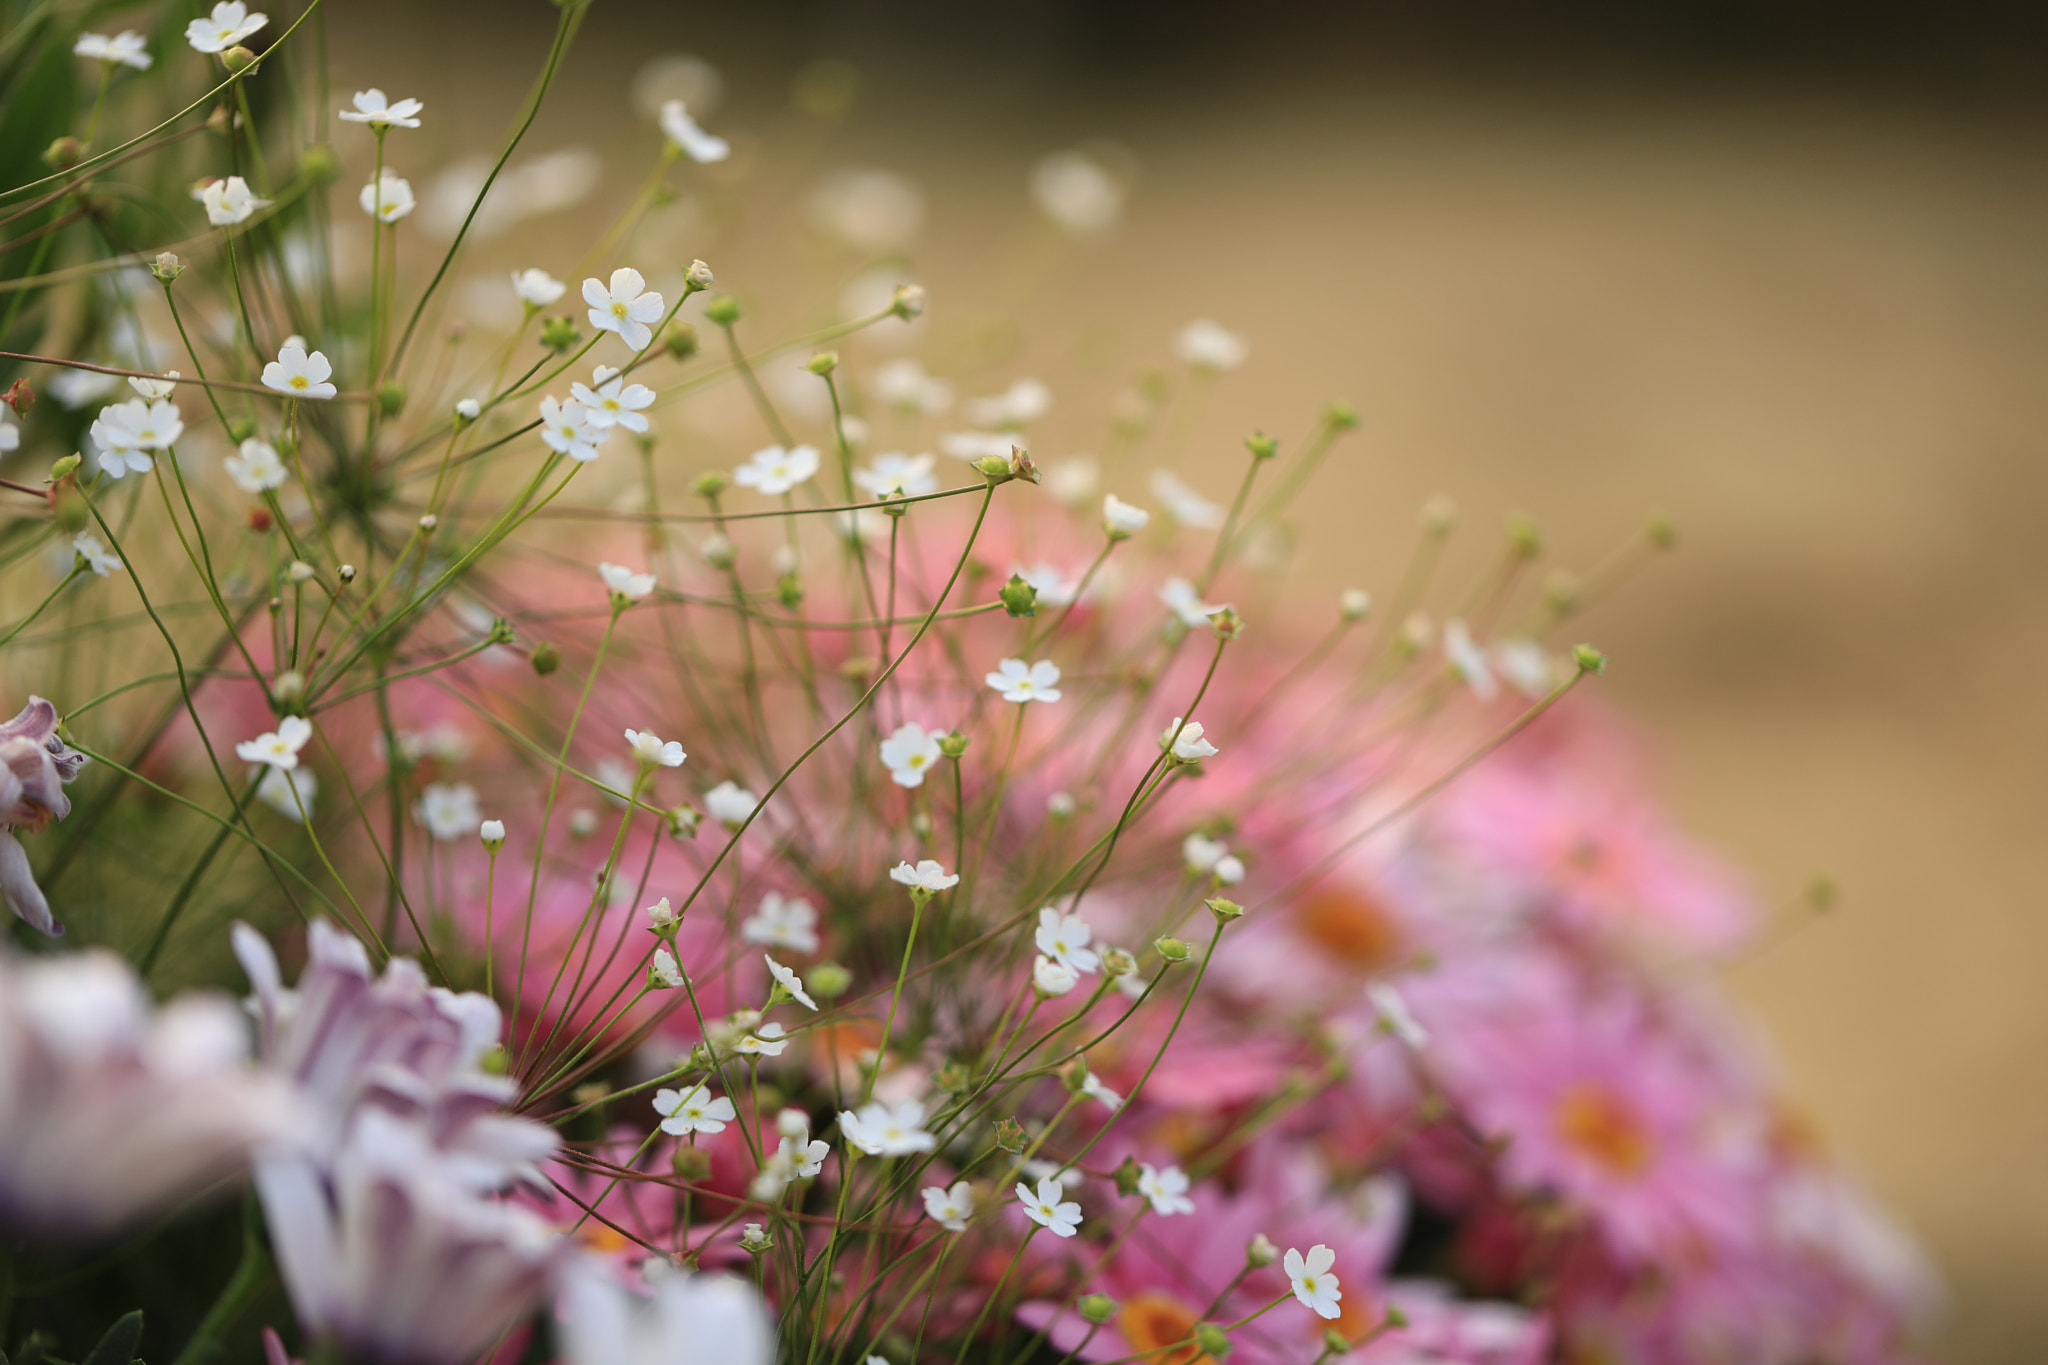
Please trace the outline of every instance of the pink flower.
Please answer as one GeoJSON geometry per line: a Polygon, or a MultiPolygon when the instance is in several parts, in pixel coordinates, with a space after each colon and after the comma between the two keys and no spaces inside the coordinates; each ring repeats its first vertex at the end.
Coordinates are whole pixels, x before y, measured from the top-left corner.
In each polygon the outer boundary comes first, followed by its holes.
{"type": "Polygon", "coordinates": [[[27,706],[11,720],[0,722],[0,896],[19,918],[48,935],[57,936],[63,932],[33,877],[26,854],[11,830],[41,831],[52,819],[61,820],[69,814],[70,803],[62,788],[75,778],[87,759],[57,736],[57,712],[52,703],[32,695],[27,706]]]}

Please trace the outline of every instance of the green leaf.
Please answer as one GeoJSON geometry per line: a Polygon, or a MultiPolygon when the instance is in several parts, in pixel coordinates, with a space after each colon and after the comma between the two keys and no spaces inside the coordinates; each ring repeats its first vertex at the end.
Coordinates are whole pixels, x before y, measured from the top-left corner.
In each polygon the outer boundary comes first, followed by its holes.
{"type": "Polygon", "coordinates": [[[109,1328],[85,1359],[80,1365],[130,1365],[143,1330],[143,1313],[138,1309],[125,1314],[109,1328]]]}

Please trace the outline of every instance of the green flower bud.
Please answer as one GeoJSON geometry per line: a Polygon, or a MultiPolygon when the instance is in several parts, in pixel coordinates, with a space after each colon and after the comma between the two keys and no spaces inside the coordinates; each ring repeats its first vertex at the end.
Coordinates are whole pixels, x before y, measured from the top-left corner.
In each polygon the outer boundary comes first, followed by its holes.
{"type": "Polygon", "coordinates": [[[1505,526],[1510,549],[1521,558],[1533,558],[1541,552],[1542,538],[1540,530],[1532,518],[1523,513],[1516,512],[1509,515],[1505,526]]]}
{"type": "Polygon", "coordinates": [[[1346,1354],[1352,1347],[1351,1341],[1336,1329],[1325,1329],[1322,1339],[1325,1353],[1332,1356],[1346,1354]]]}
{"type": "Polygon", "coordinates": [[[1191,947],[1181,939],[1168,936],[1155,940],[1153,946],[1155,950],[1163,960],[1173,963],[1185,962],[1191,956],[1191,947]]]}
{"type": "Polygon", "coordinates": [[[581,335],[571,319],[564,317],[550,317],[543,322],[540,333],[541,342],[546,349],[559,354],[567,353],[579,343],[581,335]]]}
{"type": "Polygon", "coordinates": [[[969,738],[956,730],[940,737],[938,742],[942,755],[951,758],[958,759],[966,752],[970,744],[969,738]]]}
{"type": "Polygon", "coordinates": [[[926,294],[923,286],[908,284],[899,286],[894,291],[890,311],[899,318],[908,321],[920,316],[924,310],[926,294]]]}
{"type": "Polygon", "coordinates": [[[1143,1172],[1140,1165],[1133,1156],[1127,1155],[1113,1173],[1113,1182],[1120,1195],[1128,1198],[1138,1194],[1143,1172]]]}
{"type": "Polygon", "coordinates": [[[829,961],[815,965],[808,975],[806,983],[810,991],[819,998],[829,1000],[840,998],[850,989],[853,980],[851,971],[839,963],[829,961]]]}
{"type": "Polygon", "coordinates": [[[1108,1324],[1116,1315],[1120,1306],[1116,1301],[1105,1295],[1098,1293],[1084,1296],[1076,1302],[1076,1311],[1085,1321],[1098,1326],[1108,1324]]]}
{"type": "Polygon", "coordinates": [[[506,1075],[509,1071],[509,1057],[503,1043],[495,1043],[478,1058],[477,1065],[481,1071],[491,1075],[506,1075]]]}
{"type": "Polygon", "coordinates": [[[50,478],[52,482],[60,482],[76,473],[82,463],[82,454],[74,453],[63,457],[53,463],[50,470],[50,478]]]}
{"type": "Polygon", "coordinates": [[[1246,1261],[1248,1266],[1255,1269],[1267,1266],[1279,1259],[1279,1250],[1266,1234],[1262,1232],[1254,1235],[1248,1242],[1246,1252],[1246,1261]]]}
{"type": "Polygon", "coordinates": [[[1008,615],[1014,618],[1033,617],[1036,612],[1037,589],[1020,575],[1013,574],[999,592],[998,596],[1008,615]]]}
{"type": "Polygon", "coordinates": [[[729,327],[738,321],[741,316],[740,306],[732,295],[720,295],[709,301],[703,312],[707,320],[721,327],[729,327]]]}
{"type": "Polygon", "coordinates": [[[162,252],[155,257],[150,267],[151,274],[160,282],[167,285],[176,280],[183,272],[185,268],[179,257],[172,252],[162,252]]]}
{"type": "Polygon", "coordinates": [[[1278,452],[1278,440],[1260,432],[1246,438],[1245,445],[1255,459],[1266,460],[1274,458],[1278,452]]]}
{"type": "Polygon", "coordinates": [[[62,532],[73,533],[86,528],[90,521],[90,513],[87,503],[71,486],[55,491],[53,512],[55,524],[62,532]]]}
{"type": "Polygon", "coordinates": [[[665,811],[665,819],[668,831],[672,837],[679,839],[690,839],[695,837],[701,824],[702,814],[685,803],[665,811]]]}
{"type": "Polygon", "coordinates": [[[1227,924],[1242,917],[1245,909],[1239,904],[1226,898],[1218,897],[1209,899],[1205,903],[1219,923],[1227,924]]]}
{"type": "Polygon", "coordinates": [[[54,170],[66,170],[78,164],[85,157],[85,146],[80,139],[70,136],[61,136],[54,140],[45,151],[42,160],[54,170]]]}
{"type": "Polygon", "coordinates": [[[1356,409],[1348,403],[1340,401],[1332,401],[1325,410],[1324,419],[1331,427],[1342,430],[1356,427],[1360,421],[1360,417],[1356,409]]]}
{"type": "Polygon", "coordinates": [[[246,70],[256,62],[256,54],[246,46],[237,45],[220,54],[224,65],[229,72],[241,72],[246,70]]]}
{"type": "Polygon", "coordinates": [[[804,592],[800,581],[795,574],[784,574],[778,579],[776,592],[778,599],[782,606],[793,611],[802,603],[804,592]]]}
{"type": "Polygon", "coordinates": [[[678,1179],[688,1182],[702,1182],[710,1177],[712,1165],[709,1152],[689,1145],[679,1144],[673,1151],[671,1159],[672,1170],[678,1179]]]}
{"type": "Polygon", "coordinates": [[[807,370],[815,375],[824,376],[833,373],[837,367],[839,358],[836,352],[825,351],[817,353],[810,357],[806,364],[807,370]]]}
{"type": "Polygon", "coordinates": [[[1677,529],[1674,522],[1664,513],[1654,513],[1645,527],[1645,538],[1653,548],[1662,550],[1672,548],[1677,542],[1677,529]]]}
{"type": "Polygon", "coordinates": [[[698,351],[700,343],[696,330],[690,323],[677,322],[670,326],[664,336],[663,345],[668,354],[677,361],[688,359],[698,351]]]}
{"type": "Polygon", "coordinates": [[[311,181],[322,183],[331,181],[338,177],[341,169],[340,159],[331,146],[320,144],[313,144],[305,148],[300,154],[297,165],[299,175],[311,181]]]}
{"type": "Polygon", "coordinates": [[[1604,672],[1607,660],[1604,654],[1590,645],[1580,644],[1573,647],[1572,656],[1575,664],[1581,673],[1598,674],[1604,672]]]}
{"type": "Polygon", "coordinates": [[[700,474],[692,481],[691,492],[698,497],[708,499],[717,497],[730,486],[730,478],[724,471],[712,470],[700,474]]]}
{"type": "Polygon", "coordinates": [[[1213,1324],[1204,1323],[1197,1326],[1194,1333],[1194,1337],[1204,1354],[1215,1360],[1221,1360],[1231,1352],[1232,1344],[1223,1330],[1213,1324]]]}
{"type": "Polygon", "coordinates": [[[1020,1154],[1025,1150],[1026,1142],[1025,1135],[1021,1125],[1013,1118],[1003,1118],[996,1123],[994,1131],[994,1139],[999,1149],[1015,1154],[1020,1154]]]}
{"type": "Polygon", "coordinates": [[[376,401],[380,412],[387,416],[394,415],[403,408],[406,398],[406,387],[397,380],[387,380],[379,386],[376,392],[376,401]]]}
{"type": "Polygon", "coordinates": [[[540,676],[548,676],[559,668],[561,661],[559,648],[549,641],[541,641],[536,644],[531,652],[530,663],[535,673],[540,676]]]}

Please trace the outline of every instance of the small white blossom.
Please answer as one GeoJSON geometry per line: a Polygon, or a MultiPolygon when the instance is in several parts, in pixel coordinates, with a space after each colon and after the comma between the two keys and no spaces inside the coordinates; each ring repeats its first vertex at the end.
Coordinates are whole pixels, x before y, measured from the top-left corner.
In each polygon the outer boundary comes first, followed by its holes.
{"type": "Polygon", "coordinates": [[[755,489],[767,496],[779,496],[812,478],[819,468],[819,456],[816,449],[808,445],[798,445],[792,448],[773,445],[755,451],[748,463],[734,470],[733,480],[741,486],[755,489]]]}
{"type": "Polygon", "coordinates": [[[1243,880],[1246,870],[1242,861],[1234,855],[1227,854],[1218,859],[1212,870],[1212,874],[1219,885],[1235,885],[1243,880]]]}
{"type": "Polygon", "coordinates": [[[723,1131],[725,1124],[736,1119],[735,1106],[729,1097],[721,1096],[713,1099],[707,1086],[700,1084],[683,1093],[672,1089],[658,1089],[653,1102],[654,1109],[664,1116],[659,1128],[673,1136],[683,1136],[699,1132],[709,1135],[723,1131]]]}
{"type": "Polygon", "coordinates": [[[1089,925],[1077,915],[1062,915],[1051,906],[1041,908],[1034,940],[1039,953],[1080,973],[1094,973],[1100,966],[1099,954],[1090,947],[1092,931],[1089,925]]]}
{"type": "Polygon", "coordinates": [[[308,352],[303,341],[295,337],[288,340],[279,350],[277,359],[265,365],[260,378],[266,387],[290,397],[310,399],[334,399],[338,390],[330,381],[332,367],[327,357],[319,350],[308,352]]]}
{"type": "Polygon", "coordinates": [[[708,814],[729,828],[736,829],[747,821],[759,803],[752,792],[729,780],[720,783],[704,794],[704,803],[708,814]]]}
{"type": "Polygon", "coordinates": [[[1283,1260],[1283,1268],[1289,1279],[1295,1297],[1319,1316],[1332,1321],[1341,1315],[1339,1279],[1332,1271],[1335,1259],[1335,1252],[1325,1244],[1315,1244],[1305,1256],[1299,1250],[1289,1248],[1283,1260]]]}
{"type": "Polygon", "coordinates": [[[669,141],[692,160],[701,164],[721,162],[730,155],[730,145],[726,140],[707,133],[689,116],[684,100],[672,99],[662,103],[659,114],[659,123],[662,131],[669,141]]]}
{"type": "Polygon", "coordinates": [[[645,282],[638,270],[621,266],[612,273],[608,285],[595,278],[586,278],[582,289],[590,324],[594,328],[615,333],[634,352],[645,350],[654,340],[650,325],[662,319],[665,307],[663,295],[645,290],[645,282]]]}
{"type": "Polygon", "coordinates": [[[590,423],[588,409],[573,400],[561,401],[550,395],[542,398],[539,407],[541,418],[540,436],[550,448],[582,464],[597,458],[599,446],[609,437],[609,429],[590,423]]]}
{"type": "Polygon", "coordinates": [[[1176,357],[1192,367],[1215,374],[1238,368],[1248,356],[1248,345],[1243,337],[1208,319],[1199,319],[1186,324],[1176,335],[1173,348],[1176,357]]]}
{"type": "Polygon", "coordinates": [[[886,452],[875,456],[869,465],[855,471],[853,477],[855,485],[877,500],[899,497],[921,497],[937,491],[939,486],[933,471],[935,458],[929,453],[911,455],[901,452],[886,452]]]}
{"type": "Polygon", "coordinates": [[[117,377],[89,370],[75,369],[62,369],[48,381],[47,392],[66,410],[78,410],[116,390],[119,382],[117,377]]]}
{"type": "Polygon", "coordinates": [[[446,842],[465,838],[479,826],[480,814],[475,788],[467,784],[432,783],[423,788],[414,806],[414,819],[436,839],[446,842]]]}
{"type": "Polygon", "coordinates": [[[1064,608],[1074,602],[1079,589],[1079,580],[1069,578],[1056,566],[1043,562],[1028,566],[1013,566],[1012,572],[1021,577],[1035,589],[1037,604],[1049,608],[1064,608]]]}
{"type": "Polygon", "coordinates": [[[1220,751],[1205,739],[1205,728],[1199,721],[1185,720],[1177,716],[1161,735],[1160,746],[1180,762],[1194,762],[1214,756],[1220,751]]]}
{"type": "Polygon", "coordinates": [[[1191,1184],[1185,1173],[1175,1166],[1158,1169],[1148,1163],[1140,1164],[1138,1191],[1147,1199],[1155,1213],[1164,1216],[1195,1213],[1195,1204],[1186,1194],[1191,1184]]]}
{"type": "Polygon", "coordinates": [[[638,731],[628,728],[623,733],[638,762],[644,767],[651,768],[657,766],[674,768],[682,765],[687,756],[678,741],[670,740],[665,742],[653,733],[638,731]]]}
{"type": "Polygon", "coordinates": [[[265,733],[252,740],[238,743],[236,749],[238,757],[250,764],[264,764],[287,771],[298,766],[300,752],[312,736],[313,728],[310,720],[299,716],[287,716],[281,720],[275,731],[265,733]]]}
{"type": "Polygon", "coordinates": [[[954,1232],[966,1231],[967,1222],[974,1214],[974,1202],[971,1187],[966,1180],[955,1181],[950,1188],[938,1186],[924,1187],[921,1191],[927,1216],[940,1224],[942,1228],[954,1232]]]}
{"type": "Polygon", "coordinates": [[[561,298],[566,291],[566,284],[538,268],[527,268],[510,275],[516,294],[523,304],[535,309],[548,307],[561,298]]]}
{"type": "MultiPolygon", "coordinates": [[[[184,429],[179,409],[168,401],[145,402],[139,398],[104,407],[88,433],[103,454],[114,451],[145,452],[167,449],[179,439],[184,429]]],[[[152,468],[146,459],[141,466],[142,472],[152,468]]]]}
{"type": "Polygon", "coordinates": [[[1447,662],[1481,701],[1491,701],[1498,693],[1498,683],[1494,677],[1485,652],[1472,638],[1468,627],[1463,620],[1453,619],[1445,622],[1441,634],[1441,641],[1447,662]]]}
{"type": "Polygon", "coordinates": [[[958,874],[948,875],[938,860],[922,859],[913,867],[908,861],[901,862],[890,871],[891,880],[910,888],[933,893],[951,888],[960,881],[958,874]]]}
{"type": "Polygon", "coordinates": [[[473,423],[481,417],[483,408],[480,401],[472,397],[467,397],[457,401],[453,406],[454,414],[463,421],[473,423]]]}
{"type": "Polygon", "coordinates": [[[280,487],[287,481],[288,471],[274,447],[258,438],[243,439],[238,448],[238,453],[224,456],[223,465],[232,480],[242,491],[254,495],[280,487]]]}
{"type": "Polygon", "coordinates": [[[176,390],[180,372],[175,370],[165,371],[163,378],[153,378],[141,376],[129,376],[126,381],[132,390],[145,400],[152,402],[172,397],[176,390]]]}
{"type": "Polygon", "coordinates": [[[741,923],[741,937],[747,943],[778,947],[808,954],[818,952],[819,942],[816,930],[817,913],[809,902],[799,897],[785,897],[772,891],[765,894],[757,911],[741,923]]]}
{"type": "Polygon", "coordinates": [[[778,962],[771,956],[764,954],[764,959],[775,982],[794,999],[815,1012],[819,1008],[815,1001],[807,992],[801,979],[794,970],[778,962]]]}
{"type": "Polygon", "coordinates": [[[1207,625],[1211,614],[1220,609],[1220,605],[1204,602],[1192,582],[1176,576],[1167,578],[1157,591],[1158,598],[1182,625],[1191,629],[1207,625]]]}
{"type": "Polygon", "coordinates": [[[73,50],[76,55],[102,61],[109,65],[126,65],[138,70],[148,70],[153,60],[146,50],[146,41],[142,35],[133,30],[124,30],[111,37],[94,33],[82,33],[76,41],[73,50]]]}
{"type": "Polygon", "coordinates": [[[363,211],[383,224],[393,224],[410,214],[417,205],[412,188],[406,180],[385,169],[378,179],[364,186],[359,196],[359,203],[363,211]]]}
{"type": "Polygon", "coordinates": [[[295,822],[301,822],[313,812],[318,788],[317,776],[308,768],[300,767],[289,770],[272,766],[263,766],[256,770],[262,773],[255,792],[257,800],[277,813],[295,822]]]}
{"type": "Polygon", "coordinates": [[[664,946],[659,946],[654,951],[649,962],[648,983],[651,989],[674,989],[685,985],[685,978],[673,954],[664,946]]]}
{"type": "Polygon", "coordinates": [[[1540,699],[1557,684],[1557,671],[1551,655],[1535,640],[1522,638],[1496,642],[1492,652],[1493,663],[1500,675],[1518,690],[1533,699],[1540,699]]]}
{"type": "Polygon", "coordinates": [[[1366,994],[1374,1009],[1381,1027],[1411,1050],[1420,1050],[1429,1042],[1429,1034],[1410,1010],[1404,998],[1397,988],[1385,982],[1376,982],[1368,985],[1366,994]]]}
{"type": "Polygon", "coordinates": [[[1056,791],[1048,795],[1046,805],[1048,815],[1055,820],[1069,819],[1078,811],[1078,802],[1071,793],[1064,791],[1056,791]]]}
{"type": "Polygon", "coordinates": [[[208,54],[217,54],[237,45],[267,25],[267,16],[262,13],[251,13],[241,0],[224,0],[214,5],[208,18],[190,20],[186,29],[187,42],[197,51],[208,54]]]}
{"type": "Polygon", "coordinates": [[[421,126],[418,116],[424,106],[417,98],[406,98],[393,103],[389,102],[381,89],[374,87],[365,91],[357,92],[352,96],[353,110],[344,110],[337,113],[340,120],[370,125],[373,129],[396,127],[415,129],[421,126]]]}
{"type": "Polygon", "coordinates": [[[1114,539],[1126,538],[1144,529],[1150,518],[1150,513],[1146,510],[1125,502],[1112,493],[1105,495],[1103,505],[1103,524],[1106,532],[1114,539]]]}
{"type": "Polygon", "coordinates": [[[1065,1188],[1057,1179],[1039,1179],[1036,1190],[1020,1181],[1015,1187],[1017,1198],[1029,1218],[1062,1238],[1074,1237],[1083,1217],[1081,1207],[1077,1202],[1064,1200],[1065,1188]]]}
{"type": "Polygon", "coordinates": [[[488,819],[480,822],[478,829],[478,837],[488,847],[494,849],[501,846],[505,842],[506,833],[505,824],[500,820],[488,819]]]}
{"type": "Polygon", "coordinates": [[[895,783],[905,788],[916,788],[922,786],[928,773],[943,758],[939,742],[941,731],[927,731],[914,721],[901,726],[879,744],[880,758],[895,783]]]}
{"type": "Polygon", "coordinates": [[[1043,382],[1029,377],[1014,381],[1003,393],[971,400],[963,406],[963,414],[968,422],[985,429],[1010,429],[1026,426],[1044,416],[1051,406],[1051,390],[1043,382]]]}
{"type": "Polygon", "coordinates": [[[589,422],[598,427],[618,426],[636,433],[646,433],[651,426],[642,410],[653,404],[657,395],[649,387],[636,383],[627,386],[621,371],[601,365],[595,368],[590,386],[576,381],[571,386],[572,397],[586,408],[589,422]]]}
{"type": "Polygon", "coordinates": [[[1182,848],[1184,861],[1189,872],[1199,874],[1212,872],[1218,862],[1229,853],[1228,846],[1223,841],[1212,839],[1198,831],[1189,834],[1184,841],[1182,848]]]}
{"type": "Polygon", "coordinates": [[[935,1150],[937,1138],[923,1129],[926,1113],[923,1105],[914,1100],[905,1100],[892,1108],[880,1102],[867,1103],[857,1112],[843,1111],[838,1115],[840,1130],[850,1144],[866,1154],[885,1157],[915,1154],[935,1150]]]}
{"type": "Polygon", "coordinates": [[[628,568],[602,561],[597,567],[601,577],[610,594],[632,601],[642,600],[654,590],[656,580],[652,573],[636,573],[628,568]]]}
{"type": "Polygon", "coordinates": [[[952,458],[971,462],[992,456],[1007,459],[1016,443],[1015,433],[971,431],[948,432],[940,436],[937,443],[940,452],[952,458]]]}
{"type": "Polygon", "coordinates": [[[1030,176],[1031,195],[1038,208],[1064,230],[1078,235],[1097,234],[1115,224],[1121,214],[1125,195],[1124,185],[1097,160],[1083,152],[1070,150],[1049,154],[1038,162],[1030,176]]]}
{"type": "Polygon", "coordinates": [[[1099,1102],[1112,1112],[1119,1110],[1123,1105],[1124,1097],[1109,1087],[1091,1072],[1086,1075],[1081,1088],[1082,1094],[1099,1102]]]}
{"type": "Polygon", "coordinates": [[[1050,465],[1042,472],[1042,484],[1049,495],[1063,506],[1078,508],[1093,498],[1100,484],[1100,467],[1092,457],[1083,454],[1050,465]]]}
{"type": "Polygon", "coordinates": [[[1215,529],[1222,526],[1226,513],[1224,507],[1208,500],[1173,473],[1163,469],[1154,471],[1149,480],[1149,490],[1176,524],[1191,529],[1215,529]]]}
{"type": "Polygon", "coordinates": [[[120,558],[109,551],[99,539],[88,531],[80,531],[74,536],[72,544],[75,556],[84,560],[87,568],[97,576],[104,578],[115,572],[123,570],[124,566],[120,558]]]}
{"type": "Polygon", "coordinates": [[[734,1051],[740,1054],[778,1057],[790,1046],[784,1025],[773,1021],[762,1023],[745,1033],[734,1046],[734,1051]]]}
{"type": "Polygon", "coordinates": [[[947,382],[929,376],[922,364],[913,358],[904,357],[890,361],[876,371],[869,384],[870,392],[879,400],[906,413],[935,416],[943,413],[952,406],[953,390],[947,382]]]}
{"type": "Polygon", "coordinates": [[[202,187],[197,196],[204,205],[210,225],[223,227],[241,223],[251,216],[256,209],[267,205],[270,201],[255,196],[242,176],[230,176],[223,180],[215,180],[202,187]]]}
{"type": "Polygon", "coordinates": [[[1022,659],[1009,658],[999,661],[998,671],[984,675],[987,685],[1000,693],[1004,701],[1022,704],[1034,701],[1050,703],[1059,701],[1062,695],[1058,685],[1061,675],[1059,668],[1050,661],[1041,660],[1027,666],[1022,659]]]}
{"type": "Polygon", "coordinates": [[[1043,998],[1054,998],[1068,994],[1078,986],[1079,975],[1075,968],[1064,962],[1042,955],[1035,959],[1032,977],[1034,991],[1043,998]]]}

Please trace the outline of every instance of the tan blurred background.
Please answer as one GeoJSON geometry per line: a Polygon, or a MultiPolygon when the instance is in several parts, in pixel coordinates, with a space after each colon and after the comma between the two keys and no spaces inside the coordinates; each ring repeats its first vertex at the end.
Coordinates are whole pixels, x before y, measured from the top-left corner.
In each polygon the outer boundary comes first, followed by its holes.
{"type": "MultiPolygon", "coordinates": [[[[653,137],[628,110],[625,83],[654,52],[695,52],[724,72],[727,98],[707,123],[740,142],[740,171],[793,184],[837,164],[881,164],[920,182],[930,211],[912,257],[941,321],[958,300],[983,297],[1030,233],[1023,178],[1037,155],[1096,136],[1116,140],[1141,169],[1125,222],[1042,277],[1020,307],[1025,348],[985,378],[1035,372],[1056,385],[1043,455],[1097,444],[1112,383],[1163,357],[1173,328],[1205,314],[1249,335],[1252,360],[1219,386],[1190,466],[1213,497],[1237,476],[1236,438],[1257,426],[1297,440],[1323,400],[1349,397],[1367,424],[1322,481],[1306,525],[1309,580],[1390,589],[1423,497],[1448,492],[1468,513],[1460,563],[1477,564],[1509,507],[1536,515],[1562,563],[1587,565],[1661,506],[1680,522],[1684,544],[1583,625],[1615,662],[1602,686],[1652,734],[1681,816],[1788,905],[1817,871],[1841,883],[1841,904],[1731,973],[1730,984],[1767,1026],[1816,1125],[1928,1241],[1955,1291],[1940,1358],[1966,1363],[2048,1359],[2048,992],[2039,984],[2048,954],[2048,712],[2039,703],[2048,662],[2048,404],[2048,111],[2041,102],[2043,34],[2023,10],[1553,12],[1515,27],[1482,8],[1419,14],[1076,5],[703,8],[599,1],[530,148],[586,144],[606,156],[607,186],[585,210],[536,221],[513,251],[562,274],[643,172],[653,137]],[[806,60],[845,56],[865,73],[862,99],[842,126],[789,156],[788,82],[806,60]]],[[[428,6],[353,0],[332,9],[337,78],[427,99],[430,127],[403,151],[416,161],[492,147],[544,51],[554,12],[539,0],[428,6]]],[[[722,285],[761,299],[789,289],[759,273],[792,255],[796,234],[772,213],[703,234],[722,285]]],[[[786,332],[770,303],[756,337],[786,332]]]]}

